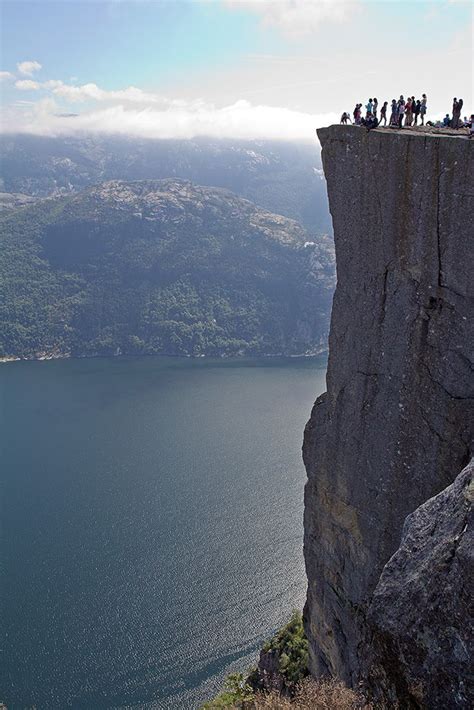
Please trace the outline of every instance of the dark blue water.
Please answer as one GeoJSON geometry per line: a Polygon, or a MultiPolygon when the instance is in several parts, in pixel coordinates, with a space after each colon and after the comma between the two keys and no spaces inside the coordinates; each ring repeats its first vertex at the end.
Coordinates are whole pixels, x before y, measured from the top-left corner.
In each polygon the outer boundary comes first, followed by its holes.
{"type": "Polygon", "coordinates": [[[305,476],[300,453],[303,429],[314,399],[325,387],[325,363],[317,360],[199,361],[152,358],[148,359],[104,359],[7,364],[0,367],[2,508],[1,571],[2,626],[0,699],[10,710],[35,705],[40,710],[74,708],[194,708],[214,694],[226,672],[253,664],[260,644],[304,601],[305,581],[302,554],[302,497],[305,476]]]}

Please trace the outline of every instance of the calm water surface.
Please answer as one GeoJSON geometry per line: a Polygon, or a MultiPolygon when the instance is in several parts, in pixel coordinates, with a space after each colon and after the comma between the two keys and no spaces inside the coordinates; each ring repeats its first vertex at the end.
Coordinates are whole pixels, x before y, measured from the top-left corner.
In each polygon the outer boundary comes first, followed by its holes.
{"type": "Polygon", "coordinates": [[[298,360],[198,361],[152,358],[148,359],[103,359],[7,364],[0,367],[2,509],[1,562],[2,639],[0,655],[0,698],[13,710],[35,705],[39,710],[73,708],[95,710],[106,708],[195,708],[215,692],[227,672],[252,665],[261,642],[286,620],[293,608],[303,606],[305,582],[302,552],[302,497],[305,476],[300,453],[303,428],[316,395],[325,389],[325,361],[312,359],[298,360]]]}

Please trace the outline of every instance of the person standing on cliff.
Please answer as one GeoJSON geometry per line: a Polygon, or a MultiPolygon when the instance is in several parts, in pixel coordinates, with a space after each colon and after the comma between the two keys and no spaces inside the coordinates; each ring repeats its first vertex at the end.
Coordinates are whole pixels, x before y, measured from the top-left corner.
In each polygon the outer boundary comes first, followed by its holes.
{"type": "Polygon", "coordinates": [[[368,114],[372,115],[373,109],[373,102],[372,98],[369,98],[369,100],[365,107],[366,109],[366,118],[370,115],[368,114]]]}
{"type": "Polygon", "coordinates": [[[405,112],[405,101],[403,95],[401,95],[399,100],[397,104],[398,120],[398,128],[402,128],[403,124],[403,120],[405,112]]]}
{"type": "Polygon", "coordinates": [[[348,120],[351,124],[352,123],[348,112],[343,112],[340,121],[341,124],[347,124],[348,120]]]}
{"type": "Polygon", "coordinates": [[[379,99],[375,98],[373,100],[373,105],[372,112],[374,117],[377,118],[378,100],[379,99]]]}
{"type": "Polygon", "coordinates": [[[452,112],[451,128],[456,128],[457,126],[457,122],[459,114],[458,111],[458,102],[456,97],[453,99],[452,112]]]}
{"type": "Polygon", "coordinates": [[[413,114],[412,109],[412,98],[408,96],[405,106],[405,126],[411,126],[413,114]]]}
{"type": "Polygon", "coordinates": [[[422,94],[421,106],[420,111],[421,119],[421,123],[422,127],[424,125],[425,117],[427,110],[427,98],[426,94],[422,94]]]}
{"type": "Polygon", "coordinates": [[[387,122],[387,116],[386,118],[388,103],[389,102],[385,101],[382,106],[380,114],[380,121],[379,125],[381,125],[382,121],[384,122],[384,126],[386,126],[387,122]]]}
{"type": "Polygon", "coordinates": [[[395,99],[392,99],[391,106],[391,114],[389,124],[391,126],[396,126],[398,123],[398,110],[397,103],[395,99]]]}
{"type": "Polygon", "coordinates": [[[414,124],[416,127],[418,120],[418,119],[421,109],[421,102],[422,101],[418,100],[414,103],[413,111],[414,117],[414,124]]]}
{"type": "Polygon", "coordinates": [[[451,127],[456,129],[459,128],[459,123],[462,109],[463,105],[463,100],[459,98],[459,101],[455,98],[453,102],[453,116],[452,120],[451,127]]]}

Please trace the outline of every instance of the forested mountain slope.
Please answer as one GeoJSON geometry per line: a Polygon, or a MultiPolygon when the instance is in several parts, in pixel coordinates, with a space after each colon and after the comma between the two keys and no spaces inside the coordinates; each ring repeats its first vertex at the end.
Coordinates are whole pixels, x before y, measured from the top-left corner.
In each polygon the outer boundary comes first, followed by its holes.
{"type": "Polygon", "coordinates": [[[0,219],[0,287],[3,293],[0,303],[0,357],[77,356],[129,353],[144,354],[220,355],[253,354],[299,354],[319,351],[325,347],[334,279],[333,242],[327,237],[314,238],[297,222],[265,211],[224,189],[195,186],[187,181],[172,179],[136,182],[110,181],[68,196],[45,199],[32,206],[10,212],[0,219]]]}

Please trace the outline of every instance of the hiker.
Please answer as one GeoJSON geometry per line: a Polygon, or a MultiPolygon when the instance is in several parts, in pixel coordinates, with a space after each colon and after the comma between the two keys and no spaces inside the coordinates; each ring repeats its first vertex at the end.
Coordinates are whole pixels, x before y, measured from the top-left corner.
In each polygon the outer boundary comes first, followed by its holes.
{"type": "Polygon", "coordinates": [[[370,113],[372,116],[373,109],[373,103],[372,98],[369,98],[369,100],[365,107],[366,109],[366,117],[367,119],[370,113]]]}
{"type": "Polygon", "coordinates": [[[450,118],[449,114],[446,114],[446,115],[444,118],[442,123],[443,127],[447,127],[446,128],[450,126],[450,118]]]}
{"type": "Polygon", "coordinates": [[[380,120],[379,125],[381,124],[383,119],[384,125],[385,127],[387,123],[387,116],[386,118],[388,103],[389,102],[385,101],[382,106],[380,114],[380,120]]]}
{"type": "Polygon", "coordinates": [[[413,114],[412,111],[412,98],[408,96],[405,106],[405,126],[411,126],[413,114]]]}
{"type": "Polygon", "coordinates": [[[453,100],[452,111],[452,117],[451,124],[450,124],[452,128],[456,128],[457,127],[455,124],[456,119],[456,115],[458,104],[458,102],[456,96],[453,100]]]}
{"type": "Polygon", "coordinates": [[[402,129],[404,115],[405,111],[405,103],[403,95],[401,95],[399,100],[397,104],[398,118],[398,127],[402,129]]]}
{"type": "Polygon", "coordinates": [[[413,111],[414,117],[414,125],[416,126],[418,121],[418,117],[420,113],[421,109],[421,102],[422,101],[418,100],[414,103],[413,111]]]}
{"type": "Polygon", "coordinates": [[[474,114],[471,114],[470,121],[470,130],[469,137],[470,139],[474,137],[474,114]]]}
{"type": "Polygon", "coordinates": [[[351,124],[352,123],[350,119],[349,113],[345,112],[343,112],[340,122],[342,124],[347,124],[348,120],[351,124]]]}
{"type": "Polygon", "coordinates": [[[392,99],[391,106],[391,114],[389,124],[391,126],[396,126],[398,123],[398,110],[397,103],[395,99],[392,99]]]}
{"type": "Polygon", "coordinates": [[[372,112],[374,117],[377,118],[378,100],[379,99],[375,98],[373,100],[373,107],[372,112]]]}
{"type": "Polygon", "coordinates": [[[456,98],[453,103],[453,109],[452,128],[458,129],[459,127],[460,118],[463,105],[463,99],[456,100],[456,98]]]}
{"type": "Polygon", "coordinates": [[[366,118],[362,120],[362,125],[367,128],[368,132],[369,131],[373,129],[378,127],[378,121],[376,117],[370,112],[369,112],[366,117],[366,118]]]}
{"type": "Polygon", "coordinates": [[[427,110],[427,98],[426,94],[422,94],[421,107],[420,111],[421,119],[421,123],[422,127],[424,125],[424,121],[427,110]]]}
{"type": "Polygon", "coordinates": [[[455,129],[459,128],[459,124],[461,112],[463,105],[463,100],[459,98],[459,102],[455,97],[453,100],[452,116],[451,127],[455,129]]]}
{"type": "Polygon", "coordinates": [[[361,121],[361,108],[362,104],[357,103],[353,112],[354,122],[355,125],[360,125],[361,121]]]}

